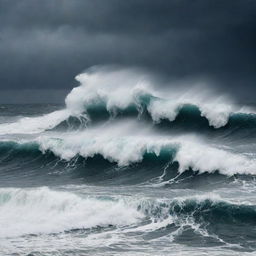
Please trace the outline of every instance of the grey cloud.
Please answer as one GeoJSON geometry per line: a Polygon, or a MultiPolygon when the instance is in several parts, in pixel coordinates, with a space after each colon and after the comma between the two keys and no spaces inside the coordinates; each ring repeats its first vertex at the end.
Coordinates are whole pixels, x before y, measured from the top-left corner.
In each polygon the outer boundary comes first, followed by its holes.
{"type": "Polygon", "coordinates": [[[224,91],[232,93],[236,96],[252,100],[256,78],[255,70],[256,50],[256,20],[255,16],[256,2],[252,0],[193,0],[173,0],[169,1],[139,0],[124,1],[116,0],[72,0],[47,0],[43,1],[35,0],[0,0],[0,89],[57,89],[72,88],[75,83],[73,79],[76,74],[93,65],[116,64],[131,66],[141,66],[168,76],[172,79],[188,79],[202,76],[214,81],[224,91]]]}
{"type": "Polygon", "coordinates": [[[250,27],[250,22],[254,22],[256,3],[252,0],[205,0],[195,0],[191,1],[187,0],[173,0],[169,1],[163,0],[154,1],[150,0],[132,0],[128,1],[112,0],[105,1],[101,0],[87,1],[89,0],[60,0],[43,1],[25,0],[15,0],[11,2],[7,0],[2,0],[1,5],[0,18],[2,26],[29,27],[36,27],[40,28],[47,27],[59,27],[65,25],[80,27],[92,32],[128,32],[134,33],[137,31],[144,33],[161,32],[174,28],[188,28],[213,29],[234,26],[242,24],[250,27]]]}

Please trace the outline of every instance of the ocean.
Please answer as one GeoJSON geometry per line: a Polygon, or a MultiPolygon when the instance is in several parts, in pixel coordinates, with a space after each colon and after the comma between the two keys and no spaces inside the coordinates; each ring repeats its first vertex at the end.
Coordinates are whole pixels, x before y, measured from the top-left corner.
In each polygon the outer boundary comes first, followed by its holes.
{"type": "Polygon", "coordinates": [[[143,77],[138,79],[136,73],[127,70],[109,71],[97,71],[93,70],[76,76],[79,83],[67,96],[63,105],[45,104],[10,104],[0,105],[0,255],[58,256],[81,255],[211,255],[256,255],[256,113],[253,106],[241,106],[215,94],[205,93],[200,89],[177,92],[158,87],[150,79],[143,77]]]}

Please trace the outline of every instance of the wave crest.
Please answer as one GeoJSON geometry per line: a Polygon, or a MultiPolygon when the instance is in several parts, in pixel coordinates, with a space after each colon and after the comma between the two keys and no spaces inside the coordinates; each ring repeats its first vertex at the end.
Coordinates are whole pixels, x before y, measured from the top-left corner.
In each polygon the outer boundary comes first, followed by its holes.
{"type": "MultiPolygon", "coordinates": [[[[53,137],[43,136],[34,141],[26,143],[22,145],[15,143],[1,142],[0,149],[8,155],[13,155],[29,149],[29,145],[32,145],[32,150],[35,151],[35,142],[41,153],[51,152],[56,156],[64,160],[69,161],[78,156],[88,159],[100,155],[108,161],[116,163],[120,166],[128,166],[142,161],[145,155],[150,154],[154,154],[157,158],[164,154],[166,157],[166,161],[177,162],[179,166],[178,171],[181,173],[191,169],[200,173],[208,172],[213,173],[217,171],[225,175],[231,176],[235,174],[247,174],[256,175],[256,163],[254,159],[244,155],[233,153],[227,148],[223,149],[207,145],[196,138],[188,136],[179,137],[175,138],[147,136],[127,136],[116,133],[113,128],[109,127],[109,133],[105,130],[105,134],[99,135],[99,130],[89,129],[85,132],[67,134],[53,137]],[[111,136],[112,131],[115,135],[111,136]]],[[[129,131],[129,127],[124,126],[123,128],[115,126],[117,130],[121,129],[123,133],[125,128],[129,131]]]]}
{"type": "Polygon", "coordinates": [[[115,70],[100,68],[80,74],[76,78],[81,85],[72,89],[65,99],[66,105],[65,109],[37,117],[24,117],[13,123],[0,124],[0,134],[16,134],[14,133],[29,134],[38,133],[55,128],[63,122],[68,122],[70,117],[74,117],[80,120],[89,120],[88,110],[103,107],[106,111],[112,115],[120,111],[124,111],[134,107],[139,115],[146,110],[154,122],[159,122],[162,120],[168,120],[172,122],[176,119],[182,109],[192,105],[199,110],[201,116],[207,119],[210,126],[215,128],[219,128],[227,125],[233,115],[255,113],[254,110],[245,107],[240,108],[231,103],[230,101],[222,96],[218,97],[208,92],[207,93],[201,90],[190,89],[185,92],[179,92],[172,89],[167,90],[168,86],[163,89],[156,85],[157,81],[151,77],[135,70],[123,69],[115,70]]]}

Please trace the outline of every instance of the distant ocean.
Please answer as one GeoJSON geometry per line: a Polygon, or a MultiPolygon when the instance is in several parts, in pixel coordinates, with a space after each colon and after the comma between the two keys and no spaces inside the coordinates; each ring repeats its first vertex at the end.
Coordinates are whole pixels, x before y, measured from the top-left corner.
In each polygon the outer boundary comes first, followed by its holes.
{"type": "Polygon", "coordinates": [[[76,76],[80,84],[67,95],[65,105],[39,104],[0,105],[0,255],[60,256],[77,255],[196,255],[256,255],[256,113],[251,106],[239,106],[224,98],[197,90],[182,92],[167,90],[158,86],[146,78],[139,78],[136,72],[125,70],[95,70],[76,76]]]}

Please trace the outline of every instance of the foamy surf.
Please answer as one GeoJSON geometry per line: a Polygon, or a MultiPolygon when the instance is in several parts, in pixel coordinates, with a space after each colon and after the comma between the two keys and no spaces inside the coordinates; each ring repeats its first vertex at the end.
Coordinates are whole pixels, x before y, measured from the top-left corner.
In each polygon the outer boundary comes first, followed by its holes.
{"type": "Polygon", "coordinates": [[[256,156],[255,145],[256,119],[254,109],[239,106],[222,95],[204,90],[200,86],[189,90],[164,89],[154,77],[134,69],[95,68],[75,77],[79,83],[67,96],[64,108],[56,111],[56,106],[33,106],[33,110],[22,105],[1,108],[2,114],[0,129],[0,252],[4,255],[113,255],[175,255],[180,251],[188,255],[202,255],[211,253],[211,255],[252,255],[255,251],[255,232],[256,206],[255,197],[256,156]],[[21,117],[20,112],[29,114],[21,117]],[[17,116],[13,116],[16,107],[17,116]]]}
{"type": "Polygon", "coordinates": [[[5,237],[18,236],[28,234],[46,234],[66,231],[74,229],[87,229],[101,227],[106,227],[110,225],[119,226],[123,226],[136,223],[144,214],[138,212],[136,208],[127,206],[124,201],[120,200],[102,199],[82,197],[72,193],[60,191],[54,191],[47,188],[31,189],[11,189],[0,189],[0,218],[1,226],[0,237],[5,237]]]}
{"type": "Polygon", "coordinates": [[[156,230],[175,222],[178,227],[183,220],[185,225],[187,216],[191,217],[191,224],[201,220],[196,216],[201,214],[201,218],[210,218],[209,221],[214,221],[218,214],[226,209],[231,212],[226,212],[224,218],[231,222],[236,221],[235,218],[248,222],[255,222],[256,210],[255,205],[241,205],[227,200],[223,200],[220,196],[212,194],[201,196],[179,197],[171,199],[163,199],[155,200],[134,198],[132,201],[129,196],[123,197],[119,196],[115,197],[89,196],[77,193],[58,190],[52,190],[45,187],[35,189],[31,188],[24,189],[4,188],[0,189],[0,203],[1,229],[0,237],[6,237],[35,234],[48,234],[80,229],[102,228],[112,226],[121,228],[127,226],[131,227],[128,232],[135,231],[133,227],[137,225],[136,231],[143,231],[147,229],[150,231],[156,230]],[[234,219],[228,219],[230,214],[234,219]],[[246,220],[243,214],[247,216],[246,220]]]}

